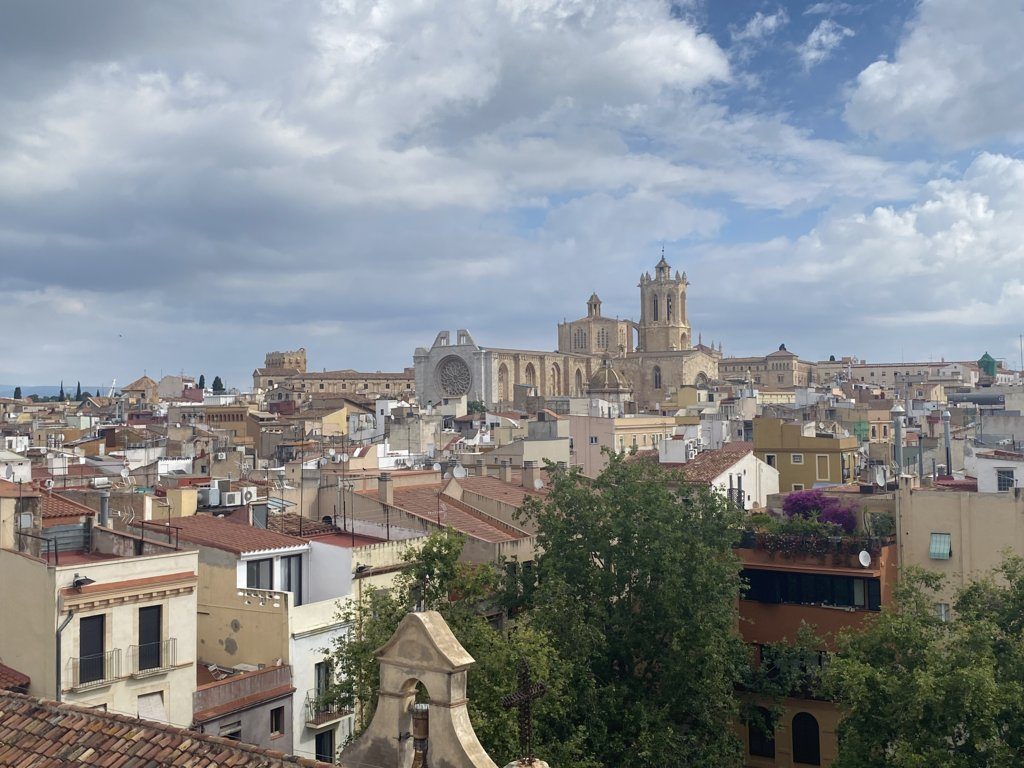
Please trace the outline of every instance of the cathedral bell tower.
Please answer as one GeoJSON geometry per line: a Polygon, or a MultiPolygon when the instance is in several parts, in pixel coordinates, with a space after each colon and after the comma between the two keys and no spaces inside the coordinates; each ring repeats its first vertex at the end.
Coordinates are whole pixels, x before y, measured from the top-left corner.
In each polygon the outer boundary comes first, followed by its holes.
{"type": "Polygon", "coordinates": [[[663,254],[656,267],[653,279],[649,272],[642,275],[640,279],[641,308],[639,327],[639,338],[640,350],[646,352],[662,352],[676,350],[687,350],[691,348],[691,331],[686,314],[686,291],[688,283],[685,272],[681,275],[677,270],[674,276],[663,254]]]}

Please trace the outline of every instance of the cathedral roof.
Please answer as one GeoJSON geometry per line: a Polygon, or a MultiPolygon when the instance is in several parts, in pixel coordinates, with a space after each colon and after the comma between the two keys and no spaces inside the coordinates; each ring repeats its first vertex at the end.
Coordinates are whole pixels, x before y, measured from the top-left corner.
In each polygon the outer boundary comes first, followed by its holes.
{"type": "Polygon", "coordinates": [[[601,301],[596,293],[597,292],[593,292],[591,296],[588,300],[588,303],[600,303],[600,300],[601,301]]]}

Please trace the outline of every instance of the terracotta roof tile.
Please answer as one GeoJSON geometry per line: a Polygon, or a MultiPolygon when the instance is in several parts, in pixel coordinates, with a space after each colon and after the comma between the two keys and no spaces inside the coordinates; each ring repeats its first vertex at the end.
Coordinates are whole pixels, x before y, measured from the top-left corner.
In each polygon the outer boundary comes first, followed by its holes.
{"type": "Polygon", "coordinates": [[[0,498],[38,497],[41,494],[29,484],[20,485],[6,480],[0,480],[0,498]]]}
{"type": "Polygon", "coordinates": [[[180,539],[201,546],[207,546],[238,554],[293,547],[305,546],[307,542],[302,539],[273,531],[238,523],[204,514],[194,516],[171,518],[166,520],[154,521],[151,525],[166,524],[180,529],[180,539]]]}
{"type": "Polygon", "coordinates": [[[0,663],[0,689],[11,690],[21,688],[27,688],[30,683],[30,677],[2,663],[0,663]]]}
{"type": "Polygon", "coordinates": [[[17,693],[0,691],[0,765],[46,768],[72,764],[110,766],[121,768],[162,768],[175,765],[204,766],[227,765],[243,765],[249,768],[282,768],[300,765],[312,768],[329,768],[329,764],[305,758],[300,758],[214,736],[107,712],[37,699],[17,693]]]}
{"type": "Polygon", "coordinates": [[[720,449],[698,453],[694,458],[685,463],[665,463],[663,466],[681,469],[686,480],[691,483],[709,483],[740,461],[745,456],[753,450],[753,444],[749,442],[727,443],[720,449]]]}
{"type": "Polygon", "coordinates": [[[66,518],[89,516],[96,516],[94,510],[80,503],[55,493],[47,492],[42,494],[39,507],[42,519],[66,518]]]}

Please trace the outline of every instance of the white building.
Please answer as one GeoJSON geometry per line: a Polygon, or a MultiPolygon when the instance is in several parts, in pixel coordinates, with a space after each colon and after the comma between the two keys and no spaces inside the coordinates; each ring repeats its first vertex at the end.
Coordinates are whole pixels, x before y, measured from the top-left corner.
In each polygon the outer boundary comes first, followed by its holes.
{"type": "MultiPolygon", "coordinates": [[[[725,444],[721,449],[692,454],[683,462],[667,461],[661,457],[669,454],[658,452],[662,465],[681,469],[687,482],[708,485],[734,500],[746,510],[766,507],[768,496],[779,493],[779,471],[754,455],[752,442],[733,442],[725,444]]],[[[678,443],[684,441],[670,440],[663,443],[678,443]]]]}

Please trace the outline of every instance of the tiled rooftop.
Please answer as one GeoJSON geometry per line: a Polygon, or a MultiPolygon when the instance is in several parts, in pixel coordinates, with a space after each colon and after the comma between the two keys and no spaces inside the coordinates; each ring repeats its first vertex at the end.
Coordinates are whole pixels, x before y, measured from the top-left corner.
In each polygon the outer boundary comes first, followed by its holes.
{"type": "Polygon", "coordinates": [[[95,516],[95,511],[87,506],[55,493],[45,492],[41,497],[39,508],[42,519],[76,518],[86,516],[95,516]]]}
{"type": "MultiPolygon", "coordinates": [[[[442,497],[441,501],[444,505],[440,514],[440,523],[477,539],[492,543],[513,540],[516,536],[470,513],[465,506],[447,497],[442,497]]],[[[393,506],[431,523],[437,524],[439,517],[439,495],[444,487],[440,484],[430,484],[395,488],[393,506]]],[[[361,495],[377,498],[377,491],[360,491],[361,495]]]]}
{"type": "Polygon", "coordinates": [[[694,458],[685,463],[666,463],[661,466],[682,470],[686,481],[693,483],[709,483],[738,462],[746,455],[753,450],[753,443],[739,441],[727,443],[720,449],[698,453],[694,458]]]}
{"type": "Polygon", "coordinates": [[[248,768],[282,768],[286,766],[329,767],[327,763],[291,756],[219,737],[88,708],[42,700],[15,693],[0,691],[0,765],[39,768],[76,765],[113,766],[120,768],[162,768],[172,766],[187,766],[191,768],[213,768],[217,766],[244,766],[248,768]]]}
{"type": "Polygon", "coordinates": [[[147,530],[152,530],[165,523],[170,526],[180,528],[179,539],[198,545],[211,547],[238,554],[301,546],[307,543],[302,539],[273,531],[241,524],[204,514],[173,518],[153,522],[147,530]]]}
{"type": "Polygon", "coordinates": [[[0,498],[36,497],[40,495],[31,485],[25,484],[20,485],[6,480],[0,480],[0,498]]]}
{"type": "MultiPolygon", "coordinates": [[[[495,476],[472,475],[457,481],[461,486],[466,489],[485,497],[503,502],[517,507],[521,506],[528,497],[545,498],[549,490],[546,486],[539,491],[532,488],[527,489],[522,486],[523,480],[521,471],[512,471],[510,482],[506,482],[495,476]]],[[[538,472],[538,476],[547,484],[548,480],[546,473],[538,472]]]]}
{"type": "Polygon", "coordinates": [[[20,688],[27,688],[30,683],[30,677],[2,663],[0,663],[0,689],[8,690],[12,690],[20,688]]]}

